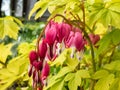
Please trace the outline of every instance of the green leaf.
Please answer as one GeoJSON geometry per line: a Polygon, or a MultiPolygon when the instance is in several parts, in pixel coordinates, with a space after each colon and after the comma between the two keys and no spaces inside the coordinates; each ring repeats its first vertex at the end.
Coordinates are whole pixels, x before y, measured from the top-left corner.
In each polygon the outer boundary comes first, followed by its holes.
{"type": "Polygon", "coordinates": [[[34,6],[32,10],[30,11],[29,18],[29,20],[32,15],[32,14],[36,12],[38,13],[35,15],[35,19],[38,19],[38,17],[41,17],[47,9],[48,8],[48,4],[50,0],[41,0],[37,2],[34,6]],[[37,11],[38,11],[38,12],[37,12],[37,11]]]}
{"type": "Polygon", "coordinates": [[[56,80],[55,77],[56,76],[51,76],[49,79],[49,84],[46,86],[44,86],[43,90],[47,90],[57,83],[61,81],[61,78],[56,80]]]}
{"type": "Polygon", "coordinates": [[[60,78],[66,74],[74,70],[72,70],[72,69],[66,66],[67,67],[64,67],[60,70],[55,78],[57,79],[60,78]]]}
{"type": "Polygon", "coordinates": [[[102,0],[94,0],[96,4],[97,3],[102,3],[104,1],[102,0]]]}
{"type": "Polygon", "coordinates": [[[11,49],[11,47],[14,45],[10,44],[6,45],[2,44],[0,44],[0,61],[4,63],[6,62],[8,55],[11,55],[12,54],[11,49]]]}
{"type": "Polygon", "coordinates": [[[92,8],[90,14],[90,20],[89,18],[90,22],[89,20],[90,24],[91,25],[93,25],[97,22],[101,22],[106,28],[108,25],[112,25],[117,27],[120,28],[119,24],[120,22],[120,17],[119,19],[120,15],[120,9],[119,11],[120,6],[120,2],[110,3],[111,2],[108,2],[104,3],[94,3],[92,6],[92,8]],[[117,18],[114,18],[115,17],[117,18]]]}
{"type": "Polygon", "coordinates": [[[28,44],[30,43],[25,42],[23,43],[21,43],[18,47],[17,49],[19,54],[29,54],[30,51],[35,49],[35,47],[34,43],[28,44]]]}
{"type": "Polygon", "coordinates": [[[105,70],[100,70],[96,72],[95,73],[92,77],[94,79],[98,79],[103,78],[109,75],[109,72],[105,70]]]}
{"type": "Polygon", "coordinates": [[[104,35],[104,37],[102,38],[98,44],[99,44],[99,49],[98,47],[97,55],[98,55],[106,51],[110,45],[111,41],[111,35],[112,37],[111,33],[107,33],[109,34],[104,35]]]}
{"type": "Polygon", "coordinates": [[[112,57],[112,60],[120,60],[120,52],[115,52],[112,57]]]}
{"type": "Polygon", "coordinates": [[[5,90],[10,86],[11,86],[13,82],[19,78],[20,77],[14,77],[16,76],[9,78],[10,79],[2,80],[1,80],[0,84],[0,88],[1,90],[5,90]]]}
{"type": "Polygon", "coordinates": [[[95,86],[95,90],[109,90],[110,85],[111,85],[114,80],[114,76],[115,75],[111,74],[106,77],[102,78],[99,80],[97,82],[95,86]]]}
{"type": "Polygon", "coordinates": [[[75,73],[68,73],[65,77],[65,79],[63,80],[67,81],[71,80],[75,75],[75,73]]]}
{"type": "Polygon", "coordinates": [[[71,52],[72,54],[71,49],[67,52],[66,59],[66,63],[70,68],[75,69],[76,67],[79,63],[79,61],[76,57],[72,58],[70,56],[71,52]]]}
{"type": "Polygon", "coordinates": [[[10,16],[6,16],[8,17],[0,18],[0,38],[2,38],[2,39],[7,35],[12,38],[15,39],[17,39],[18,34],[18,30],[21,28],[18,26],[18,22],[19,23],[21,22],[17,20],[17,19],[10,16]]]}
{"type": "Polygon", "coordinates": [[[120,0],[119,3],[112,3],[109,7],[109,9],[113,11],[120,12],[120,0]]]}
{"type": "Polygon", "coordinates": [[[88,70],[78,70],[77,72],[80,77],[83,78],[90,78],[90,75],[88,70]]]}
{"type": "MultiPolygon", "coordinates": [[[[63,16],[64,12],[65,6],[59,6],[54,8],[56,9],[54,10],[53,11],[48,19],[49,20],[57,14],[62,14],[63,16]]],[[[63,19],[60,17],[56,17],[55,20],[59,22],[61,22],[63,19]]]]}
{"type": "Polygon", "coordinates": [[[103,68],[110,70],[116,71],[120,71],[120,61],[119,60],[115,60],[117,61],[114,61],[109,64],[104,65],[103,68]]]}
{"type": "MultiPolygon", "coordinates": [[[[15,58],[11,59],[9,63],[7,65],[7,69],[12,73],[15,75],[20,75],[21,74],[20,69],[21,65],[25,64],[26,62],[28,65],[29,60],[28,59],[28,55],[23,55],[25,54],[18,56],[15,58]]],[[[27,69],[28,68],[26,68],[25,73],[27,69]]],[[[23,70],[23,72],[24,72],[24,71],[23,70]]]]}
{"type": "Polygon", "coordinates": [[[0,80],[6,79],[13,76],[13,73],[9,72],[10,71],[5,68],[1,68],[3,69],[0,69],[0,80]]]}
{"type": "Polygon", "coordinates": [[[35,16],[35,20],[42,16],[47,9],[48,7],[48,3],[43,3],[45,4],[41,5],[42,8],[37,12],[35,16]]]}
{"type": "Polygon", "coordinates": [[[112,34],[112,41],[114,45],[116,45],[120,43],[120,39],[119,34],[120,36],[120,30],[119,29],[115,29],[112,34]]]}
{"type": "Polygon", "coordinates": [[[28,67],[27,68],[28,64],[26,63],[22,63],[24,64],[20,65],[19,70],[19,76],[21,74],[25,74],[25,70],[26,71],[28,67]]]}
{"type": "Polygon", "coordinates": [[[76,72],[73,78],[68,82],[68,86],[69,90],[77,90],[78,88],[79,85],[80,87],[81,83],[81,78],[78,72],[76,72]]]}
{"type": "Polygon", "coordinates": [[[14,17],[12,17],[17,24],[21,26],[23,26],[22,22],[18,19],[14,17]]]}
{"type": "Polygon", "coordinates": [[[66,59],[66,56],[69,49],[65,49],[54,61],[49,65],[53,66],[56,65],[57,66],[62,65],[66,59]]]}
{"type": "Polygon", "coordinates": [[[50,90],[63,90],[64,82],[64,80],[62,80],[58,82],[51,87],[50,90]]]}
{"type": "Polygon", "coordinates": [[[115,79],[111,85],[109,90],[120,90],[120,78],[115,78],[115,79]]]}
{"type": "Polygon", "coordinates": [[[50,6],[54,6],[52,5],[58,6],[62,6],[68,3],[70,0],[53,0],[50,2],[50,6]]]}

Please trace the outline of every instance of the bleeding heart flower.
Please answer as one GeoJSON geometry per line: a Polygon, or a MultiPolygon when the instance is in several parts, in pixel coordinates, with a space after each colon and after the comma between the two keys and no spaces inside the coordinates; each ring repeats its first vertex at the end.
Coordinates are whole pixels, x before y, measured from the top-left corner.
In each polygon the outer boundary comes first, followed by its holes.
{"type": "Polygon", "coordinates": [[[43,39],[41,44],[40,42],[38,54],[40,58],[41,61],[43,61],[46,55],[47,49],[47,45],[44,39],[43,39]]]}
{"type": "Polygon", "coordinates": [[[75,46],[78,51],[79,51],[84,48],[84,40],[82,35],[83,34],[79,32],[75,32],[74,43],[75,46]]]}
{"type": "Polygon", "coordinates": [[[42,70],[41,75],[41,79],[44,83],[44,81],[47,77],[48,76],[50,71],[50,67],[46,61],[45,64],[42,70]]]}
{"type": "Polygon", "coordinates": [[[70,31],[70,33],[68,37],[65,41],[65,46],[69,48],[69,47],[73,45],[74,38],[74,34],[75,35],[73,31],[70,31]]]}
{"type": "Polygon", "coordinates": [[[29,59],[31,64],[33,64],[34,61],[38,59],[38,56],[36,51],[31,51],[29,55],[29,59]]]}
{"type": "Polygon", "coordinates": [[[68,24],[64,23],[59,23],[61,24],[58,24],[57,34],[58,42],[61,43],[63,39],[67,39],[69,35],[71,28],[72,27],[68,24]]]}
{"type": "Polygon", "coordinates": [[[75,32],[79,32],[82,33],[82,32],[79,28],[75,27],[74,27],[71,29],[75,32]]]}
{"type": "Polygon", "coordinates": [[[33,72],[33,65],[30,65],[28,72],[28,75],[30,78],[33,72]]]}
{"type": "Polygon", "coordinates": [[[93,33],[89,34],[89,37],[91,41],[94,45],[100,40],[100,36],[99,35],[91,34],[93,33]]]}
{"type": "Polygon", "coordinates": [[[58,23],[54,23],[52,20],[48,25],[45,30],[45,37],[46,41],[49,45],[53,45],[55,40],[56,40],[57,30],[57,26],[56,28],[57,24],[58,23]]]}
{"type": "Polygon", "coordinates": [[[33,65],[37,71],[40,70],[42,70],[43,64],[43,62],[41,61],[35,61],[34,60],[33,65]]]}

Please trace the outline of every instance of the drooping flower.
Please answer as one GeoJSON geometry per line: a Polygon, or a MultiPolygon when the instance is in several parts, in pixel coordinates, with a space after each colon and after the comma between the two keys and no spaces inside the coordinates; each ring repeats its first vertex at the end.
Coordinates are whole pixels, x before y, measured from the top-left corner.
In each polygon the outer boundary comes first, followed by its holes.
{"type": "Polygon", "coordinates": [[[35,61],[34,60],[33,65],[37,71],[42,70],[43,64],[43,62],[41,61],[35,61]]]}
{"type": "Polygon", "coordinates": [[[33,65],[30,65],[28,71],[28,75],[30,78],[33,72],[33,65]]]}
{"type": "Polygon", "coordinates": [[[57,33],[57,27],[55,26],[58,24],[52,21],[48,24],[48,25],[45,30],[45,38],[46,42],[50,45],[53,45],[56,39],[57,33]]]}
{"type": "Polygon", "coordinates": [[[46,55],[47,49],[47,45],[45,41],[45,39],[43,39],[41,43],[39,45],[38,55],[39,55],[41,61],[43,61],[46,55]]]}
{"type": "Polygon", "coordinates": [[[83,34],[79,32],[75,32],[74,41],[74,45],[78,51],[79,51],[84,48],[84,40],[82,35],[83,34]]]}
{"type": "Polygon", "coordinates": [[[44,85],[44,81],[48,76],[50,72],[50,67],[46,61],[45,63],[42,70],[41,75],[41,79],[44,85]]]}
{"type": "Polygon", "coordinates": [[[71,26],[63,22],[63,23],[58,24],[57,35],[58,42],[60,43],[65,39],[67,39],[71,30],[71,26]]]}
{"type": "Polygon", "coordinates": [[[68,37],[65,41],[66,42],[64,42],[66,47],[68,48],[73,45],[74,38],[74,34],[75,35],[73,31],[70,31],[70,33],[68,37]]]}
{"type": "Polygon", "coordinates": [[[38,56],[36,51],[31,51],[29,54],[29,59],[31,64],[33,64],[34,61],[38,59],[38,56]]]}
{"type": "Polygon", "coordinates": [[[93,33],[89,34],[89,37],[93,45],[94,45],[100,40],[100,36],[99,35],[91,34],[93,33]]]}

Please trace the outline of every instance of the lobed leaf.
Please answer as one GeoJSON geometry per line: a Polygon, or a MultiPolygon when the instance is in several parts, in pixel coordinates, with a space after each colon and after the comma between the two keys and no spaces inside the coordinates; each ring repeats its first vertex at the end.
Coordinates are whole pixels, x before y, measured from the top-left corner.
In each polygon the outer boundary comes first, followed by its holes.
{"type": "Polygon", "coordinates": [[[17,18],[10,16],[6,16],[8,17],[0,18],[0,38],[2,39],[6,36],[8,35],[10,38],[17,39],[17,38],[18,34],[17,36],[18,32],[19,28],[20,29],[19,25],[22,25],[21,20],[20,22],[17,18]]]}
{"type": "Polygon", "coordinates": [[[110,86],[114,80],[114,76],[115,75],[111,74],[106,77],[102,78],[99,80],[98,81],[96,84],[94,89],[97,90],[109,90],[110,86]]]}

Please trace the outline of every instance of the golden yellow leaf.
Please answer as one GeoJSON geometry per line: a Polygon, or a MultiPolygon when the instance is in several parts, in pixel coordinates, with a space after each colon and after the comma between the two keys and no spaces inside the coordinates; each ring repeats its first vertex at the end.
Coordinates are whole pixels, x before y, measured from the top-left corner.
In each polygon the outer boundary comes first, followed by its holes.
{"type": "Polygon", "coordinates": [[[5,63],[8,56],[9,55],[13,54],[12,53],[11,50],[12,44],[4,45],[5,44],[0,44],[0,61],[4,63],[5,63]]]}
{"type": "Polygon", "coordinates": [[[17,36],[18,32],[19,28],[20,29],[19,25],[22,25],[21,21],[17,19],[16,18],[11,16],[6,16],[8,17],[0,18],[0,37],[2,40],[5,36],[9,36],[10,38],[17,39],[17,38],[18,34],[17,36]]]}

